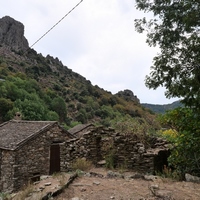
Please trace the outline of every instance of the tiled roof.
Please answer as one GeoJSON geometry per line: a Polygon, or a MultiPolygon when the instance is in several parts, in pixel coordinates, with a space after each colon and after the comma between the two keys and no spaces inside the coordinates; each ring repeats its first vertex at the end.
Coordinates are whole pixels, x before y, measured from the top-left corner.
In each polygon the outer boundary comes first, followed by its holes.
{"type": "Polygon", "coordinates": [[[15,120],[11,120],[0,125],[0,148],[5,149],[13,150],[20,146],[20,144],[24,142],[26,140],[34,136],[42,131],[47,128],[58,122],[52,121],[33,121],[15,120]]]}
{"type": "Polygon", "coordinates": [[[95,126],[92,124],[79,124],[74,127],[68,130],[69,133],[72,134],[76,134],[76,133],[81,131],[91,126],[95,126]]]}

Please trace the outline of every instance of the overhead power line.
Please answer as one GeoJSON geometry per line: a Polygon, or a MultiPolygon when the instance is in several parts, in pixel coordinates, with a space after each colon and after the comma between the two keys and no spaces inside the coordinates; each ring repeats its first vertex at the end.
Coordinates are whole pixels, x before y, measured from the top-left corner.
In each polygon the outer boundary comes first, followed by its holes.
{"type": "Polygon", "coordinates": [[[36,44],[44,37],[53,29],[65,18],[77,7],[84,1],[82,0],[77,4],[66,14],[55,24],[46,32],[35,42],[29,47],[31,48],[36,44]]]}

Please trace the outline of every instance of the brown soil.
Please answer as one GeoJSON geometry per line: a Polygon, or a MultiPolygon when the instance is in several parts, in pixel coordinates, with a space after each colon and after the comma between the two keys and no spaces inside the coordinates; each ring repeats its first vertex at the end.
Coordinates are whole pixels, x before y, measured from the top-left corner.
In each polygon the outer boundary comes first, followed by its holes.
{"type": "Polygon", "coordinates": [[[134,172],[127,172],[123,173],[125,178],[118,177],[107,178],[108,170],[101,168],[96,168],[92,169],[88,175],[80,176],[73,181],[73,182],[64,192],[53,199],[60,200],[108,200],[112,199],[117,200],[200,200],[200,184],[196,183],[186,182],[179,182],[164,178],[152,176],[148,176],[149,181],[141,177],[136,176],[134,172]],[[102,178],[99,174],[103,175],[102,178]],[[131,176],[135,178],[130,178],[131,176]]]}
{"type": "MultiPolygon", "coordinates": [[[[79,175],[59,196],[50,198],[50,199],[61,200],[127,200],[200,200],[200,184],[196,183],[188,182],[180,182],[169,179],[156,176],[141,176],[140,174],[133,172],[125,172],[121,173],[113,171],[106,170],[105,168],[95,168],[86,173],[79,175]]],[[[54,192],[63,186],[69,181],[72,174],[66,173],[60,173],[58,174],[47,178],[31,186],[27,186],[25,189],[14,195],[13,200],[38,200],[40,199],[50,192],[54,192]]]]}

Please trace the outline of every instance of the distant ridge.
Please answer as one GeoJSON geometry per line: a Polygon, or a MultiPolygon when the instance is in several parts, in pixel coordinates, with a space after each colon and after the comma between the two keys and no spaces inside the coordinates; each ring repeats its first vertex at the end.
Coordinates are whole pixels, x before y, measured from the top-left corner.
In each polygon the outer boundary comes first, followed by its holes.
{"type": "Polygon", "coordinates": [[[172,110],[176,108],[181,107],[183,106],[181,102],[180,101],[179,99],[178,101],[176,101],[170,104],[162,104],[164,105],[154,104],[143,103],[140,105],[144,106],[144,107],[149,109],[156,113],[164,114],[167,110],[172,110]]]}

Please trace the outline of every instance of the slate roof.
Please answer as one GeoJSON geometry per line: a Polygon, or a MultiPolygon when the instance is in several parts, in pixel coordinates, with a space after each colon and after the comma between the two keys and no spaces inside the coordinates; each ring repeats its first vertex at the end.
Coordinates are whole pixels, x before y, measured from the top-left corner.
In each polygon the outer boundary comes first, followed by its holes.
{"type": "Polygon", "coordinates": [[[20,146],[23,142],[31,138],[54,125],[55,124],[58,122],[54,121],[33,121],[15,120],[11,120],[0,125],[0,148],[3,149],[13,150],[20,146]]]}
{"type": "Polygon", "coordinates": [[[92,124],[79,124],[74,127],[68,130],[69,133],[73,135],[91,126],[91,127],[95,126],[92,124]]]}

